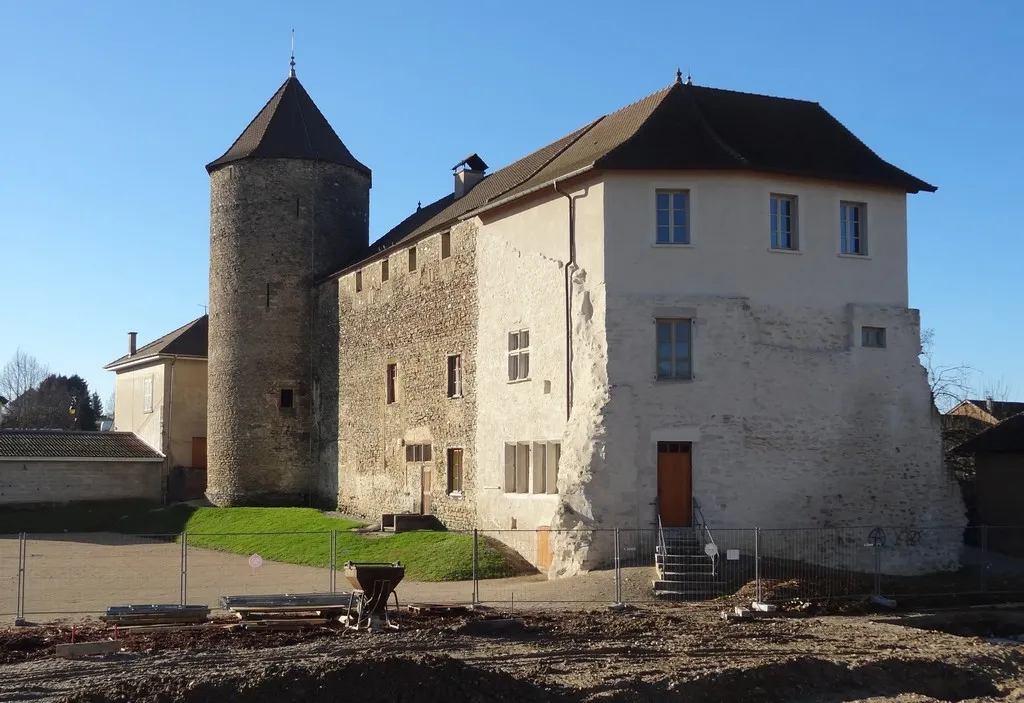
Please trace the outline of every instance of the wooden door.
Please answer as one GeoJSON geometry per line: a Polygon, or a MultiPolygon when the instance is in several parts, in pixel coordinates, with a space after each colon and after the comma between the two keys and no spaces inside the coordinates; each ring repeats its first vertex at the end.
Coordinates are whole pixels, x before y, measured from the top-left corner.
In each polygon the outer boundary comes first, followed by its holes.
{"type": "Polygon", "coordinates": [[[191,466],[197,468],[207,468],[207,437],[192,437],[192,461],[191,466]]]}
{"type": "Polygon", "coordinates": [[[682,442],[658,442],[658,507],[663,527],[686,527],[692,525],[692,483],[691,444],[682,442]]]}
{"type": "Polygon", "coordinates": [[[421,514],[426,515],[431,514],[432,506],[431,496],[432,480],[432,471],[431,467],[423,466],[421,476],[421,514]]]}
{"type": "Polygon", "coordinates": [[[536,566],[542,571],[546,571],[550,569],[552,562],[552,553],[550,539],[550,526],[538,526],[536,530],[537,544],[537,553],[536,566]]]}

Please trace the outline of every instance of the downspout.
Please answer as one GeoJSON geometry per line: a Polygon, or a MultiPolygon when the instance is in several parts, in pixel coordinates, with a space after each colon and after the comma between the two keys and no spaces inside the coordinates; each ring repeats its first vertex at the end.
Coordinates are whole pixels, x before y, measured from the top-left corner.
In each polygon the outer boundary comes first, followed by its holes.
{"type": "Polygon", "coordinates": [[[575,267],[576,261],[575,218],[575,202],[571,195],[558,188],[558,179],[553,181],[553,189],[568,200],[568,260],[564,268],[565,337],[565,347],[566,351],[565,362],[566,386],[566,421],[570,419],[573,400],[573,393],[572,362],[573,357],[572,336],[571,297],[571,276],[570,267],[575,267]]]}
{"type": "Polygon", "coordinates": [[[168,480],[172,456],[171,451],[171,434],[172,428],[171,424],[173,408],[174,376],[174,367],[178,356],[171,356],[169,388],[167,403],[167,415],[164,434],[165,440],[164,444],[165,464],[163,481],[164,503],[167,503],[169,499],[168,480]]]}

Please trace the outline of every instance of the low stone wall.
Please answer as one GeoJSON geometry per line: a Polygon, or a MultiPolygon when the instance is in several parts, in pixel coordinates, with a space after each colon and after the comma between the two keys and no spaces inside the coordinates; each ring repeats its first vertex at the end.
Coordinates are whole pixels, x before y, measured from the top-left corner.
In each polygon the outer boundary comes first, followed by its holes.
{"type": "Polygon", "coordinates": [[[101,500],[137,499],[161,502],[163,496],[164,472],[161,460],[97,460],[93,461],[77,459],[57,460],[0,460],[0,505],[23,505],[101,500]]]}

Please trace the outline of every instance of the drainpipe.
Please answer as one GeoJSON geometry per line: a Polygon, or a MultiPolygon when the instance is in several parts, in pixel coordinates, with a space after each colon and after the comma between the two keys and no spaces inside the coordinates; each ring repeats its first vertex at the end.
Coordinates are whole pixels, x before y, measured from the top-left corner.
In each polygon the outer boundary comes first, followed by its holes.
{"type": "Polygon", "coordinates": [[[575,214],[575,202],[571,195],[558,187],[558,179],[553,182],[554,191],[568,199],[568,260],[564,268],[565,335],[566,356],[565,360],[566,386],[566,421],[570,419],[572,406],[573,392],[572,365],[573,352],[572,343],[571,292],[570,267],[576,265],[575,214]]]}

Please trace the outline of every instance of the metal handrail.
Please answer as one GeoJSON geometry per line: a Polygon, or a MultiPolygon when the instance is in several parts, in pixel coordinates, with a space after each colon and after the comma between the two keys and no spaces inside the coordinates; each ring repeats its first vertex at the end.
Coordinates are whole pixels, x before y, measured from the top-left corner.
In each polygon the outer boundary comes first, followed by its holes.
{"type": "MultiPolygon", "coordinates": [[[[662,559],[664,560],[667,554],[667,545],[665,541],[662,519],[659,510],[658,517],[658,537],[661,548],[662,559]]],[[[657,559],[656,557],[655,562],[656,570],[657,568],[657,559]]],[[[661,569],[662,575],[665,569],[661,569]]]]}
{"type": "Polygon", "coordinates": [[[703,550],[709,543],[715,547],[710,556],[712,561],[712,571],[714,575],[717,572],[718,548],[713,536],[708,526],[697,499],[693,496],[692,500],[693,512],[693,525],[698,534],[698,538],[703,550]]]}

